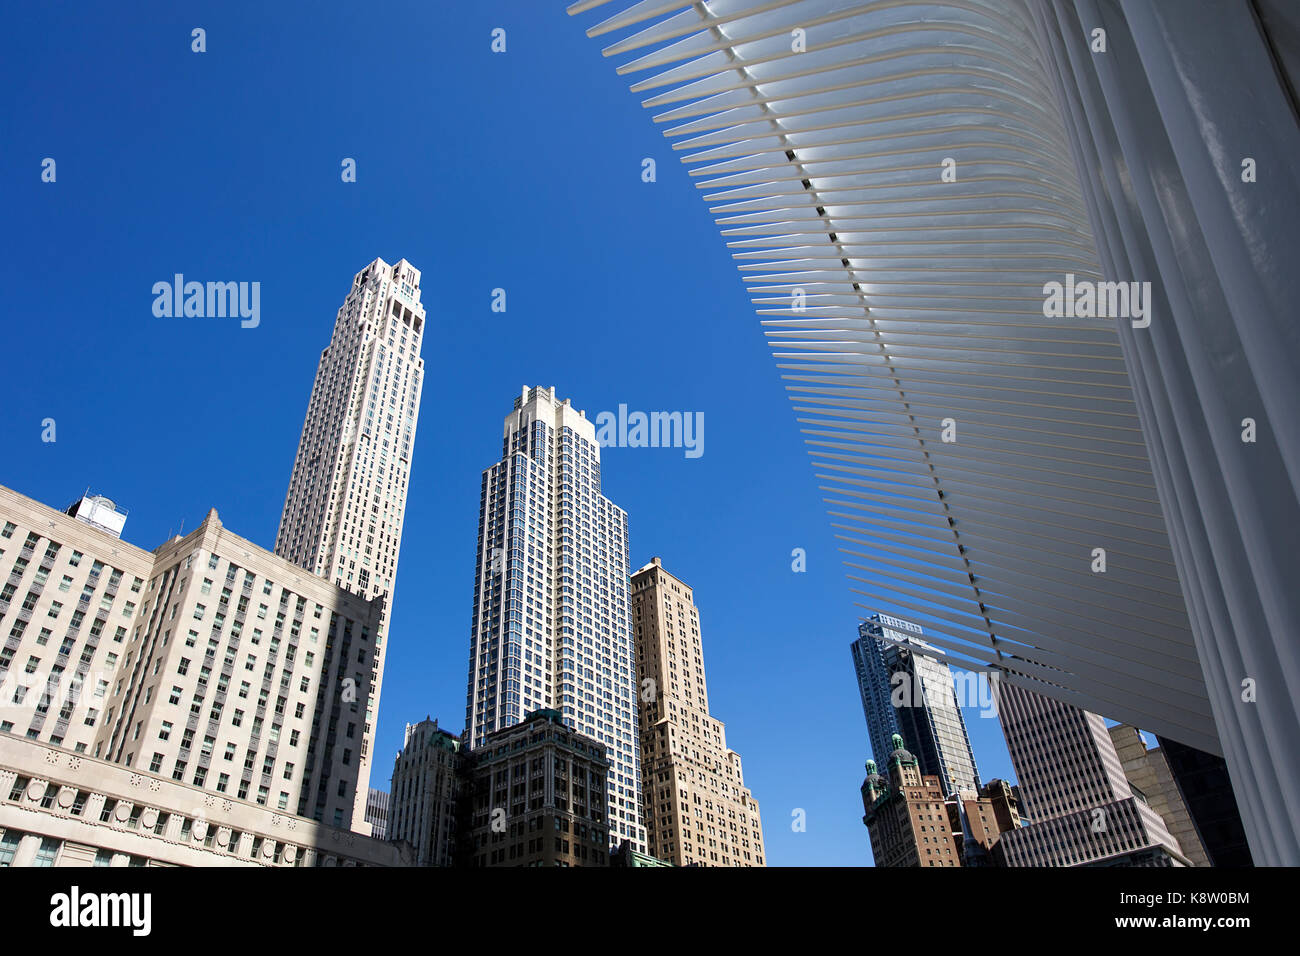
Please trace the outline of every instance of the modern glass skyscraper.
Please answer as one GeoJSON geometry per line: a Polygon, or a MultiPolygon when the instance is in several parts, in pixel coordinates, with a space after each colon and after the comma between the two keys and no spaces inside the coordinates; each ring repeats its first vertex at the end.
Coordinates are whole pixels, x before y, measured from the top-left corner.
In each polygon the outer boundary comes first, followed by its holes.
{"type": "Polygon", "coordinates": [[[921,638],[922,629],[915,624],[878,614],[859,625],[859,639],[850,645],[875,761],[879,766],[886,766],[895,747],[891,740],[896,734],[908,742],[918,760],[921,774],[938,776],[946,796],[962,790],[978,791],[980,784],[977,768],[949,666],[926,653],[934,649],[921,638]]]}
{"type": "Polygon", "coordinates": [[[600,449],[593,424],[567,400],[557,401],[553,388],[524,388],[505,421],[501,460],[483,472],[467,694],[466,739],[472,748],[482,747],[489,733],[521,722],[529,713],[544,709],[560,710],[564,723],[608,748],[609,838],[612,846],[629,839],[637,850],[645,851],[645,830],[639,817],[640,789],[635,663],[629,619],[629,563],[626,513],[601,494],[600,449]]]}
{"type": "Polygon", "coordinates": [[[356,275],[351,288],[338,312],[331,340],[321,355],[278,532],[275,553],[352,592],[368,597],[386,594],[392,601],[423,374],[420,352],[426,310],[420,303],[420,272],[403,259],[393,266],[378,258],[356,275]]]}

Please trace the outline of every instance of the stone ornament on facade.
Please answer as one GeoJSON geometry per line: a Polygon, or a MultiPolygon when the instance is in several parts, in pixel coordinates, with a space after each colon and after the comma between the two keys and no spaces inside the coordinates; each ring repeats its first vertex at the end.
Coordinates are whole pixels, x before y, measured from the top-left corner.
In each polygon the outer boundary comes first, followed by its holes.
{"type": "Polygon", "coordinates": [[[69,788],[62,788],[58,794],[57,801],[59,807],[66,810],[73,803],[74,797],[74,791],[69,788]]]}
{"type": "Polygon", "coordinates": [[[124,802],[119,802],[114,809],[114,818],[121,823],[125,823],[130,815],[133,806],[124,802]]]}
{"type": "Polygon", "coordinates": [[[204,840],[208,831],[208,825],[206,821],[202,820],[197,820],[192,828],[192,837],[195,842],[200,842],[204,840]]]}
{"type": "Polygon", "coordinates": [[[44,795],[47,785],[45,781],[33,779],[29,783],[26,789],[27,799],[31,802],[39,802],[44,795]]]}
{"type": "Polygon", "coordinates": [[[151,808],[146,808],[141,815],[141,823],[147,829],[151,830],[156,826],[158,819],[158,810],[151,808]]]}

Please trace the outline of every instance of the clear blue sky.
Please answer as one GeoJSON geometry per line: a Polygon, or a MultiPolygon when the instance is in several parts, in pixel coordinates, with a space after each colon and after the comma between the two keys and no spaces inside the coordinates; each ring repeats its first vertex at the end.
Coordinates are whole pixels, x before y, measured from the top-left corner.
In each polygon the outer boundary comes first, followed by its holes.
{"type": "MultiPolygon", "coordinates": [[[[317,360],[354,273],[374,258],[406,258],[423,271],[426,375],[379,720],[374,784],[385,788],[405,723],[433,715],[454,732],[463,726],[480,471],[499,456],[502,421],[521,385],[551,385],[590,415],[608,409],[701,411],[706,418],[704,456],[689,460],[674,449],[604,449],[604,492],[630,514],[632,566],[658,556],[697,591],[711,701],[761,806],[771,865],[865,865],[871,861],[858,790],[869,748],[848,650],[859,616],[783,386],[732,261],[694,186],[636,97],[584,32],[593,17],[568,18],[563,2],[419,3],[42,3],[10,8],[1,40],[0,183],[5,374],[0,390],[0,483],[59,508],[90,486],[130,509],[125,538],[149,550],[214,507],[231,530],[271,548],[317,360]],[[193,279],[261,282],[261,326],[242,330],[234,319],[155,319],[151,286],[180,272],[193,279]],[[491,29],[507,29],[507,54],[489,51],[491,29]],[[191,28],[207,29],[207,53],[191,53],[191,28]],[[641,182],[642,158],[658,160],[658,183],[641,182]],[[358,182],[340,182],[342,158],[357,159],[358,182]],[[791,572],[793,548],[807,549],[807,573],[791,572]],[[507,313],[489,310],[495,287],[507,289],[507,313]],[[43,158],[57,160],[57,182],[41,183],[43,158]],[[41,443],[42,419],[56,419],[57,442],[41,443]],[[793,809],[806,810],[807,832],[791,832],[793,809]]],[[[967,713],[982,778],[1011,775],[998,722],[967,713]]]]}

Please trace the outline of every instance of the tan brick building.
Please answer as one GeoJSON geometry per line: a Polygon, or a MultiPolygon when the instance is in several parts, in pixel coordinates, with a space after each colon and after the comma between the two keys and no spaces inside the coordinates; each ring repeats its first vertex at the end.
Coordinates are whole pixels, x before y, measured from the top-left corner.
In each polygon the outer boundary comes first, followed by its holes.
{"type": "Polygon", "coordinates": [[[964,789],[948,795],[945,805],[950,825],[962,857],[961,865],[965,867],[994,865],[993,848],[1004,831],[1018,828],[1021,824],[1018,803],[1013,787],[1005,780],[995,779],[977,791],[964,789]]]}
{"type": "Polygon", "coordinates": [[[734,866],[765,866],[765,856],[758,803],[744,784],[740,755],[727,747],[724,724],[709,713],[699,616],[690,587],[665,570],[658,556],[632,576],[632,616],[637,665],[642,785],[649,855],[679,865],[734,866]]]}
{"type": "Polygon", "coordinates": [[[904,748],[900,736],[893,735],[895,749],[890,758],[886,778],[877,773],[874,761],[867,761],[867,776],[862,786],[862,796],[865,813],[862,821],[868,827],[875,866],[958,867],[962,865],[961,852],[948,815],[942,786],[938,776],[921,774],[915,757],[904,748]]]}

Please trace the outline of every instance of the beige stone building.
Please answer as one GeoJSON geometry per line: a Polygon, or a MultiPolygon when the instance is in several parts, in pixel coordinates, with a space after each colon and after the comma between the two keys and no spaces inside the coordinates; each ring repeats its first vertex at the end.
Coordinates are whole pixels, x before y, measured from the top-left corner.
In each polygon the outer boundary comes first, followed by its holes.
{"type": "Polygon", "coordinates": [[[381,625],[385,602],[349,593],[228,531],[213,510],[199,528],[148,553],[105,531],[0,486],[0,629],[7,637],[0,655],[0,732],[51,744],[228,797],[368,834],[364,816],[382,656],[381,625]]]}
{"type": "Polygon", "coordinates": [[[207,790],[37,741],[0,733],[0,866],[255,866],[278,867],[329,866],[404,866],[412,864],[409,845],[383,842],[245,801],[233,800],[207,790]]]}
{"type": "Polygon", "coordinates": [[[744,784],[740,755],[727,748],[724,723],[709,714],[699,617],[691,588],[665,570],[658,556],[632,576],[632,615],[639,687],[639,717],[643,798],[650,856],[679,865],[765,866],[765,856],[758,803],[744,784]]]}
{"type": "Polygon", "coordinates": [[[378,258],[358,273],[338,313],[329,345],[321,353],[277,536],[274,552],[349,591],[369,597],[384,595],[392,602],[424,368],[420,354],[425,317],[420,288],[421,273],[403,258],[393,266],[378,258]]]}
{"type": "Polygon", "coordinates": [[[1139,730],[1131,725],[1118,724],[1108,728],[1125,776],[1134,791],[1142,794],[1148,804],[1161,818],[1192,866],[1209,867],[1211,863],[1161,747],[1147,749],[1139,730]]]}
{"type": "Polygon", "coordinates": [[[0,485],[0,632],[5,640],[0,652],[0,732],[61,746],[82,754],[92,751],[110,705],[113,685],[128,653],[130,634],[140,623],[147,584],[153,575],[153,554],[121,541],[117,534],[45,506],[0,485]]]}
{"type": "Polygon", "coordinates": [[[469,755],[459,737],[439,728],[437,720],[427,718],[416,724],[407,724],[403,747],[396,757],[391,778],[388,813],[388,832],[391,838],[409,843],[413,848],[414,866],[449,867],[458,864],[463,835],[468,823],[463,814],[466,791],[466,765],[469,755]]]}

